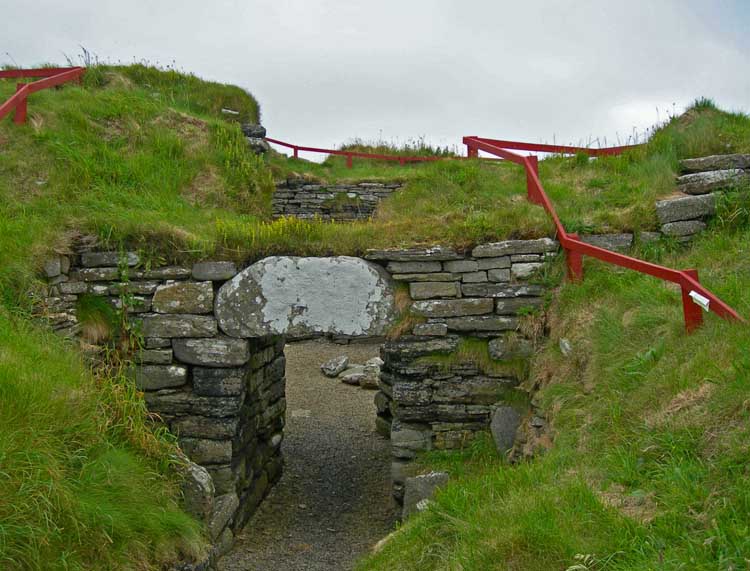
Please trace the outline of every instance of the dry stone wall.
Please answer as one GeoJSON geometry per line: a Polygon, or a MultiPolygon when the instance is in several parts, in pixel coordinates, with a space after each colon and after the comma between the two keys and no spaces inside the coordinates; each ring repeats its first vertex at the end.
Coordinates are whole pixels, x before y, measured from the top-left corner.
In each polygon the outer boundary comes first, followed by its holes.
{"type": "Polygon", "coordinates": [[[247,520],[281,474],[282,460],[280,449],[285,415],[285,361],[283,353],[284,339],[278,336],[235,338],[223,334],[214,315],[214,297],[222,284],[238,272],[232,262],[201,262],[188,267],[141,268],[138,253],[83,252],[73,256],[59,256],[47,262],[44,269],[51,287],[42,307],[52,326],[63,335],[78,336],[83,326],[78,322],[77,308],[82,296],[91,295],[106,299],[114,308],[123,309],[142,336],[143,348],[137,352],[131,373],[137,387],[143,392],[149,410],[157,414],[177,437],[181,448],[195,465],[191,472],[200,475],[187,480],[196,489],[187,495],[186,507],[199,519],[204,521],[215,545],[214,560],[231,547],[235,533],[247,520]]]}
{"type": "Polygon", "coordinates": [[[401,188],[404,184],[400,182],[361,182],[349,184],[312,184],[302,179],[291,179],[277,183],[272,200],[273,217],[291,216],[304,219],[319,218],[324,220],[347,221],[368,219],[374,215],[380,201],[401,188]]]}
{"type": "Polygon", "coordinates": [[[394,496],[401,502],[409,470],[408,465],[418,453],[429,450],[462,448],[480,432],[492,430],[499,451],[504,452],[512,446],[520,423],[529,416],[529,408],[517,387],[526,369],[525,364],[533,352],[532,341],[519,333],[519,315],[540,307],[544,302],[545,289],[529,280],[559,248],[555,241],[544,238],[537,240],[514,240],[480,245],[467,255],[448,248],[371,251],[365,258],[382,264],[392,275],[394,280],[407,284],[413,301],[410,312],[418,320],[407,334],[385,343],[381,351],[383,362],[376,402],[378,430],[391,438],[394,496]],[[472,338],[476,350],[487,352],[484,360],[466,352],[464,345],[472,338]]]}

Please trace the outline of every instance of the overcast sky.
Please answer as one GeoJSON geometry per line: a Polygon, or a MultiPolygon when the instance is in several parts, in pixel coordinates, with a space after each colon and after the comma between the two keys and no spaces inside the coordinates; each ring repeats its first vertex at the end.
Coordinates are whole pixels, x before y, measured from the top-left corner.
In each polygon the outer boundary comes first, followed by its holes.
{"type": "Polygon", "coordinates": [[[65,62],[64,54],[77,55],[81,44],[105,61],[172,63],[201,77],[241,85],[258,97],[269,136],[312,146],[338,145],[354,137],[403,141],[421,136],[441,145],[459,144],[462,135],[579,143],[595,137],[624,141],[634,128],[641,131],[674,109],[678,111],[699,96],[711,97],[723,108],[750,111],[750,0],[632,0],[624,1],[380,0],[3,0],[4,16],[0,25],[0,62],[26,66],[42,62],[65,62]]]}

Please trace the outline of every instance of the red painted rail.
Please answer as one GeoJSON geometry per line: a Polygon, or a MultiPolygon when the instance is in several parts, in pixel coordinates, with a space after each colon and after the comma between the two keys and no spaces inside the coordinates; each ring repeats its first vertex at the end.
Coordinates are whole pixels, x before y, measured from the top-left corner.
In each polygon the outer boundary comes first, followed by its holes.
{"type": "Polygon", "coordinates": [[[391,161],[397,161],[402,165],[407,163],[422,162],[441,160],[449,158],[467,158],[465,157],[416,156],[406,156],[379,154],[355,151],[329,149],[296,145],[272,138],[266,137],[265,140],[270,143],[292,149],[294,158],[299,158],[299,151],[344,156],[347,158],[347,167],[352,169],[353,157],[391,161]]]}
{"type": "Polygon", "coordinates": [[[0,79],[17,78],[32,78],[39,77],[44,78],[30,83],[16,83],[16,93],[0,105],[0,121],[11,112],[15,110],[14,119],[15,124],[23,124],[26,120],[28,99],[29,95],[39,91],[73,81],[80,80],[85,71],[84,67],[72,67],[68,68],[52,68],[22,69],[0,70],[0,79]]]}
{"type": "MultiPolygon", "coordinates": [[[[524,167],[526,173],[528,199],[532,202],[543,206],[554,222],[558,239],[566,255],[568,277],[573,281],[579,281],[583,279],[582,257],[589,256],[622,267],[650,275],[679,285],[681,289],[685,326],[688,333],[693,331],[703,323],[702,309],[697,303],[700,299],[705,305],[707,310],[712,311],[724,319],[745,321],[737,312],[700,284],[697,271],[693,269],[677,270],[658,265],[588,244],[580,240],[578,235],[566,231],[539,179],[537,156],[523,156],[503,148],[503,144],[507,142],[473,136],[463,137],[463,143],[467,146],[468,156],[476,156],[481,151],[511,161],[524,167]]],[[[590,149],[571,147],[564,147],[567,151],[549,151],[550,145],[536,145],[524,143],[523,150],[550,152],[582,152],[593,156],[618,154],[630,147],[621,147],[605,149],[590,149]]]]}

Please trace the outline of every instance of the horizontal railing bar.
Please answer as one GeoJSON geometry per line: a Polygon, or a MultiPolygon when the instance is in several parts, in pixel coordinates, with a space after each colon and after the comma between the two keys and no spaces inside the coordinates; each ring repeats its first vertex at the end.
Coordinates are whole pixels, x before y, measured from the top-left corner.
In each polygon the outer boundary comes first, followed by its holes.
{"type": "Polygon", "coordinates": [[[630,145],[596,148],[565,145],[555,145],[491,139],[480,137],[476,137],[481,141],[508,149],[522,150],[560,154],[576,154],[581,153],[593,156],[616,155],[628,150],[639,147],[641,145],[630,145]]]}
{"type": "Polygon", "coordinates": [[[0,70],[0,79],[11,78],[22,78],[45,77],[49,77],[74,69],[85,69],[80,67],[66,67],[64,68],[45,68],[23,69],[14,69],[0,70]]]}

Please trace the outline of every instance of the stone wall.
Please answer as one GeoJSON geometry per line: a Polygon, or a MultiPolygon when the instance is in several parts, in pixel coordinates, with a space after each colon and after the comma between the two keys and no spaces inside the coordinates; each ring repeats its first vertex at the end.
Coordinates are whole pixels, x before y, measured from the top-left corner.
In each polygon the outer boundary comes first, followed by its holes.
{"type": "Polygon", "coordinates": [[[291,179],[277,183],[272,203],[274,217],[289,216],[306,219],[315,218],[326,220],[347,221],[368,219],[373,216],[380,201],[404,185],[400,182],[365,182],[329,185],[325,184],[312,184],[302,179],[291,179]]]}
{"type": "Polygon", "coordinates": [[[103,297],[115,308],[124,309],[136,331],[142,335],[143,347],[137,351],[131,373],[137,387],[144,392],[148,410],[157,414],[178,438],[180,446],[190,460],[205,469],[211,480],[199,486],[200,478],[191,480],[199,488],[187,503],[188,510],[204,521],[215,545],[214,559],[226,551],[233,544],[233,535],[245,522],[281,475],[282,463],[280,448],[285,415],[285,366],[283,338],[270,336],[248,339],[228,337],[219,330],[214,313],[214,297],[220,286],[238,272],[231,262],[198,263],[190,267],[163,267],[151,270],[141,269],[138,253],[84,252],[73,256],[59,256],[47,262],[45,269],[51,288],[42,306],[53,327],[69,337],[82,333],[76,310],[80,297],[87,294],[103,297]]]}
{"type": "Polygon", "coordinates": [[[394,497],[402,501],[409,462],[420,452],[435,449],[452,449],[464,447],[480,432],[492,430],[498,450],[504,452],[512,447],[520,422],[531,417],[524,393],[516,389],[527,369],[526,365],[533,352],[533,341],[519,332],[519,316],[543,305],[545,292],[543,286],[527,282],[559,248],[556,242],[546,238],[537,240],[513,240],[477,246],[468,256],[446,248],[372,251],[365,257],[383,264],[396,280],[407,284],[413,301],[411,312],[418,320],[405,335],[385,343],[381,351],[383,361],[378,392],[375,398],[379,430],[392,439],[394,497]],[[466,342],[472,339],[473,350],[486,352],[482,359],[467,351],[466,342]]]}

